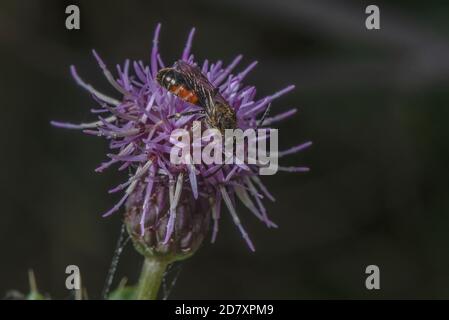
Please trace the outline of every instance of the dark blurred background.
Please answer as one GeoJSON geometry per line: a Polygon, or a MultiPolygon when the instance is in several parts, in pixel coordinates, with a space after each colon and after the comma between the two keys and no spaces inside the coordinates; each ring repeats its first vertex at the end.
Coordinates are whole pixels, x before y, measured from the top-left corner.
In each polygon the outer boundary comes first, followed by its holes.
{"type": "MultiPolygon", "coordinates": [[[[200,61],[205,58],[229,62],[237,53],[245,54],[243,67],[255,58],[261,63],[246,81],[257,86],[261,97],[290,84],[298,88],[273,104],[272,114],[297,106],[300,112],[293,118],[280,124],[280,149],[309,140],[314,142],[313,148],[284,159],[283,165],[308,165],[313,169],[307,174],[279,174],[263,178],[278,201],[267,204],[272,217],[281,227],[275,230],[268,229],[243,208],[238,212],[257,246],[255,255],[248,250],[228,215],[224,215],[216,245],[206,243],[196,256],[183,264],[182,271],[170,298],[289,298],[449,298],[449,126],[449,2],[445,1],[275,1],[261,0],[175,1],[9,1],[0,3],[0,59],[1,147],[0,292],[3,296],[9,289],[28,290],[27,269],[34,268],[39,288],[57,298],[69,297],[65,285],[65,267],[71,263],[79,266],[90,297],[99,298],[121,225],[119,213],[107,219],[100,216],[118,199],[106,191],[124,178],[113,170],[98,175],[92,170],[105,158],[106,142],[102,139],[50,127],[51,119],[79,122],[92,120],[89,110],[94,104],[89,95],[74,83],[69,74],[69,64],[76,64],[82,77],[106,93],[114,94],[89,51],[94,47],[110,65],[123,62],[126,58],[148,60],[154,28],[157,22],[163,22],[160,49],[165,62],[178,59],[191,26],[198,28],[192,51],[200,61]],[[365,6],[377,3],[381,12],[381,31],[368,31],[365,27],[365,6]],[[81,30],[65,30],[65,6],[76,3],[81,9],[81,30]],[[381,273],[381,290],[368,291],[365,287],[365,267],[371,264],[379,265],[381,273]]],[[[129,245],[120,262],[115,284],[125,275],[134,283],[140,271],[141,259],[129,245]]]]}

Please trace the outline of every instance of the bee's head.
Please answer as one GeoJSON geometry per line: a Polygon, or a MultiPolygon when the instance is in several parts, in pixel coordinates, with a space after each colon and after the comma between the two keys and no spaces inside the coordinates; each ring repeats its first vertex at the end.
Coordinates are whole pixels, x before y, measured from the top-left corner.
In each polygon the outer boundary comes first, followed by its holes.
{"type": "Polygon", "coordinates": [[[215,106],[214,119],[211,121],[215,123],[214,124],[213,126],[217,128],[223,133],[225,132],[225,129],[235,129],[237,126],[237,120],[235,112],[233,108],[226,104],[220,103],[216,103],[215,106]]]}

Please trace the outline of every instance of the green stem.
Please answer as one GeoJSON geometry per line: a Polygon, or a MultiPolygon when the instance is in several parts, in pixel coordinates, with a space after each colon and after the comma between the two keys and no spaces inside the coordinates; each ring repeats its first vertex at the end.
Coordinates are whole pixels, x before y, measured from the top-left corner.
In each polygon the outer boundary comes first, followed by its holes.
{"type": "Polygon", "coordinates": [[[166,269],[168,265],[168,263],[155,257],[146,257],[144,261],[141,273],[136,292],[136,300],[156,300],[161,283],[166,269]]]}

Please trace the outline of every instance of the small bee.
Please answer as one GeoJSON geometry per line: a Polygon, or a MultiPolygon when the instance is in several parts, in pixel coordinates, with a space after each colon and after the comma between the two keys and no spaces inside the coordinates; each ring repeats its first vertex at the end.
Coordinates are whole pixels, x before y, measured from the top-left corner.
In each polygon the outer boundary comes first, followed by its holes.
{"type": "MultiPolygon", "coordinates": [[[[226,129],[237,129],[237,120],[235,111],[222,96],[217,88],[214,87],[198,67],[191,65],[184,61],[179,60],[170,68],[161,69],[157,74],[156,79],[161,86],[185,101],[203,108],[199,112],[205,114],[205,121],[208,127],[217,129],[224,133],[226,129]]],[[[198,111],[193,112],[187,112],[179,114],[178,116],[198,113],[198,111]]]]}

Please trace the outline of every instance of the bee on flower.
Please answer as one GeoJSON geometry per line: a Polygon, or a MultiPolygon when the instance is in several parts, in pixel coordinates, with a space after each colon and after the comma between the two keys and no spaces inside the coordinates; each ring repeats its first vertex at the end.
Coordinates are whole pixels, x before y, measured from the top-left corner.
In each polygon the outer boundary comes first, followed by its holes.
{"type": "MultiPolygon", "coordinates": [[[[263,98],[256,98],[256,88],[243,83],[247,75],[256,65],[256,61],[236,73],[235,69],[243,56],[238,56],[226,67],[222,61],[212,63],[207,60],[201,63],[196,61],[191,51],[194,29],[190,32],[187,42],[179,60],[170,65],[165,65],[158,51],[160,28],[159,24],[155,31],[149,65],[142,62],[126,60],[124,64],[117,66],[117,74],[113,74],[95,50],[93,54],[106,79],[117,91],[116,97],[108,97],[80,78],[75,67],[71,65],[71,73],[77,84],[90,93],[99,107],[91,111],[98,117],[94,122],[75,125],[61,122],[51,122],[56,127],[81,130],[86,134],[103,137],[109,142],[110,151],[107,155],[107,159],[96,168],[97,173],[116,165],[120,171],[129,170],[131,174],[126,181],[109,190],[110,193],[122,193],[120,200],[103,215],[108,216],[123,209],[126,227],[137,249],[146,256],[162,255],[173,261],[184,259],[196,251],[210,231],[213,243],[216,239],[224,206],[250,249],[255,250],[253,243],[245,229],[236,208],[237,198],[258,219],[271,229],[278,226],[269,218],[263,203],[264,199],[275,200],[257,174],[260,164],[226,163],[222,164],[187,161],[181,164],[175,164],[169,159],[173,145],[169,138],[176,129],[192,131],[195,122],[206,128],[215,129],[222,133],[227,129],[254,129],[267,128],[295,114],[295,108],[273,116],[267,116],[267,108],[277,99],[295,88],[291,85],[263,98]]],[[[279,158],[306,149],[312,143],[306,142],[275,154],[279,158]]],[[[306,167],[279,167],[279,171],[298,172],[309,171],[306,167]]],[[[200,140],[199,144],[207,144],[206,138],[200,140]]],[[[269,135],[264,136],[255,139],[269,139],[269,135]]]]}

